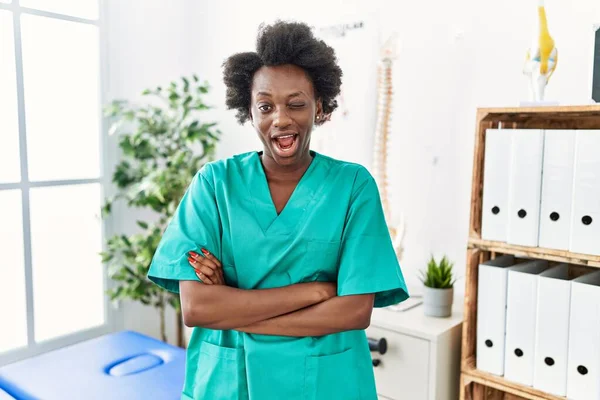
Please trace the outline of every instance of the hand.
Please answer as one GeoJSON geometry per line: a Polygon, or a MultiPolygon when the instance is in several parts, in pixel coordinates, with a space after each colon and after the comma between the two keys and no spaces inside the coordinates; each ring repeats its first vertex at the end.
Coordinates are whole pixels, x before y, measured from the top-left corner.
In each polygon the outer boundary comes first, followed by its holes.
{"type": "Polygon", "coordinates": [[[193,251],[188,252],[188,262],[195,271],[197,276],[203,283],[211,285],[225,285],[225,283],[222,266],[221,262],[209,252],[205,249],[202,249],[203,256],[193,251]]]}

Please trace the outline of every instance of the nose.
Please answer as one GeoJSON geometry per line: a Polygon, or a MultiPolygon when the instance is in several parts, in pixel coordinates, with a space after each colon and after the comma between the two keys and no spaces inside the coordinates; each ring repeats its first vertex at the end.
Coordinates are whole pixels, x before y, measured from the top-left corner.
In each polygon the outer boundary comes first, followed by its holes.
{"type": "Polygon", "coordinates": [[[273,125],[277,128],[284,128],[290,125],[291,123],[291,119],[289,116],[285,107],[284,108],[278,107],[280,108],[277,108],[274,114],[273,125]]]}

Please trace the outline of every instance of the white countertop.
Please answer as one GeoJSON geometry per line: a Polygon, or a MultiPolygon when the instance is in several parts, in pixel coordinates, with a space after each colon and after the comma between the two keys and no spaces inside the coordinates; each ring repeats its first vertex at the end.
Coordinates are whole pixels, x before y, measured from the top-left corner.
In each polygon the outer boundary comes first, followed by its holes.
{"type": "Polygon", "coordinates": [[[423,303],[405,311],[396,311],[389,308],[375,308],[372,313],[371,326],[387,329],[398,332],[435,341],[441,334],[450,329],[463,322],[463,303],[462,299],[456,299],[453,304],[452,316],[443,318],[429,317],[424,315],[423,303]]]}

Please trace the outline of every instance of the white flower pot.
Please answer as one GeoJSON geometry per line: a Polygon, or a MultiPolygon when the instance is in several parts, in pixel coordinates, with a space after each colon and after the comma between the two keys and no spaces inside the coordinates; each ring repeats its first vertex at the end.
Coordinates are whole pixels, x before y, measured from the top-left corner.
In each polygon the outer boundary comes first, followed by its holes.
{"type": "Polygon", "coordinates": [[[451,313],[453,301],[453,288],[441,289],[424,286],[423,298],[424,310],[425,315],[435,317],[449,317],[451,313]]]}

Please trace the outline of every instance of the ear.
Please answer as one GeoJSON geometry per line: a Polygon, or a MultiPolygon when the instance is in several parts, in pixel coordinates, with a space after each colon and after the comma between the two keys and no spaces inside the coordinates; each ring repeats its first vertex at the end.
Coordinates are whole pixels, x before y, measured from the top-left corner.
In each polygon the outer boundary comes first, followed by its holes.
{"type": "Polygon", "coordinates": [[[316,104],[316,108],[315,119],[317,123],[322,122],[320,121],[324,118],[323,111],[322,98],[318,98],[316,104]]]}

